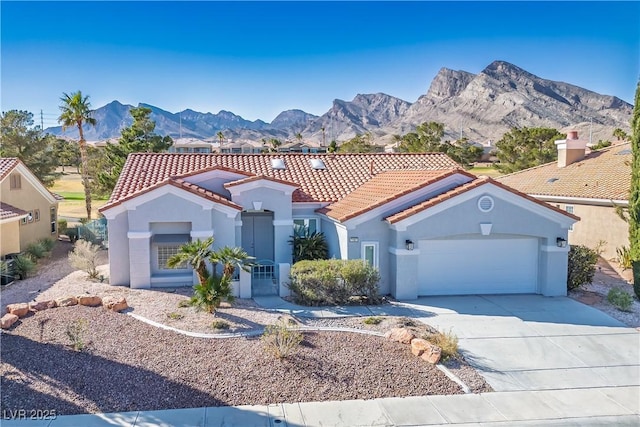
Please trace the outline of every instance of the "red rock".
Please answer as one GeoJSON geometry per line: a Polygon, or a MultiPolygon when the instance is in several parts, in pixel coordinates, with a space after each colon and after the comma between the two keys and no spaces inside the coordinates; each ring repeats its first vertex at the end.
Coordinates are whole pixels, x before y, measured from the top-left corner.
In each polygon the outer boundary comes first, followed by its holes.
{"type": "Polygon", "coordinates": [[[441,357],[441,348],[437,346],[433,345],[432,344],[430,349],[425,351],[420,357],[429,363],[433,364],[437,364],[439,361],[441,357]]]}
{"type": "Polygon", "coordinates": [[[63,307],[74,306],[78,303],[76,298],[74,297],[62,297],[64,298],[59,298],[55,301],[58,307],[63,307]]]}
{"type": "Polygon", "coordinates": [[[29,303],[29,308],[30,310],[35,312],[44,310],[52,308],[55,308],[57,305],[55,301],[53,300],[47,300],[45,301],[41,301],[33,302],[29,303]]]}
{"type": "Polygon", "coordinates": [[[386,338],[392,341],[399,342],[405,344],[410,344],[411,340],[415,338],[415,336],[412,332],[407,329],[403,328],[391,328],[385,335],[386,338]]]}
{"type": "Polygon", "coordinates": [[[94,295],[80,295],[76,297],[79,305],[94,307],[102,305],[102,300],[103,299],[98,296],[94,295]]]}
{"type": "Polygon", "coordinates": [[[26,303],[14,303],[16,304],[11,304],[7,305],[6,309],[7,313],[9,313],[17,316],[20,318],[25,316],[29,311],[29,305],[26,303]]]}
{"type": "Polygon", "coordinates": [[[124,297],[118,297],[108,296],[103,298],[102,299],[102,305],[107,309],[117,312],[119,312],[129,307],[124,297]]]}
{"type": "Polygon", "coordinates": [[[411,349],[412,353],[416,356],[420,356],[426,351],[430,350],[432,346],[429,342],[423,339],[419,338],[415,338],[411,340],[411,349]]]}
{"type": "Polygon", "coordinates": [[[9,313],[6,314],[0,318],[0,328],[3,329],[9,329],[19,318],[17,315],[9,313]]]}

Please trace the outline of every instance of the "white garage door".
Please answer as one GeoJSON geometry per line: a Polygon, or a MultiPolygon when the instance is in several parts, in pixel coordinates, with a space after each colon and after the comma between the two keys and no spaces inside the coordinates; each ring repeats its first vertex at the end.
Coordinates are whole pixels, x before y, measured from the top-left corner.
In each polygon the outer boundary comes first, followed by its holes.
{"type": "Polygon", "coordinates": [[[537,293],[538,240],[533,238],[518,238],[516,239],[480,239],[458,240],[423,240],[419,242],[420,260],[418,269],[419,277],[419,295],[497,294],[504,293],[537,293]]]}

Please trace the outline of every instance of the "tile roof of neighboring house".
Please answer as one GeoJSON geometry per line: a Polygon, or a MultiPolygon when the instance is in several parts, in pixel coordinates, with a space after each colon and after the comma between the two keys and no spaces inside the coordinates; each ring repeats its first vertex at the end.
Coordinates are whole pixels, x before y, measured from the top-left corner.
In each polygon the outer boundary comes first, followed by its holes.
{"type": "Polygon", "coordinates": [[[0,158],[0,180],[5,178],[20,162],[19,159],[15,158],[0,158]]]}
{"type": "Polygon", "coordinates": [[[27,214],[27,212],[23,210],[3,202],[0,202],[0,220],[5,220],[7,219],[20,217],[27,214]]]}
{"type": "Polygon", "coordinates": [[[317,211],[339,221],[343,222],[360,215],[372,209],[383,205],[404,195],[408,194],[453,174],[458,173],[468,175],[471,179],[476,177],[461,170],[407,170],[401,171],[396,170],[383,172],[375,176],[358,188],[339,201],[317,211]]]}
{"type": "Polygon", "coordinates": [[[483,176],[439,195],[426,201],[413,206],[403,211],[397,213],[386,218],[387,221],[392,224],[401,221],[438,204],[486,184],[492,184],[512,193],[525,198],[535,203],[555,211],[578,221],[580,218],[554,206],[511,188],[489,177],[483,176]]]}
{"type": "Polygon", "coordinates": [[[377,174],[386,170],[403,169],[423,169],[432,170],[455,169],[459,167],[453,160],[441,153],[423,153],[329,154],[217,154],[191,153],[187,154],[167,153],[138,153],[129,156],[109,201],[105,209],[121,200],[137,194],[171,177],[182,176],[217,166],[269,177],[279,180],[298,184],[299,188],[293,192],[293,202],[334,202],[343,198],[377,174]],[[285,169],[272,169],[271,159],[284,159],[285,169]],[[322,159],[326,169],[314,169],[310,163],[310,159],[322,159]]]}
{"type": "Polygon", "coordinates": [[[590,152],[583,160],[571,164],[563,168],[559,168],[556,162],[535,167],[497,178],[497,180],[522,192],[532,195],[568,197],[614,200],[628,200],[631,181],[631,173],[630,162],[632,157],[630,143],[623,143],[602,150],[590,152]]]}

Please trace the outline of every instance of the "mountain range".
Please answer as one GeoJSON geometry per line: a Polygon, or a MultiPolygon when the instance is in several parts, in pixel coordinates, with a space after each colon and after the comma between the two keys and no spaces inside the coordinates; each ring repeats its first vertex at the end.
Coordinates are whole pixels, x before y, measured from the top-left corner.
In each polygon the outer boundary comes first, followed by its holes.
{"type": "MultiPolygon", "coordinates": [[[[217,133],[221,131],[226,140],[259,140],[263,138],[294,139],[299,132],[305,140],[326,143],[331,140],[344,141],[358,134],[371,133],[377,143],[390,142],[394,134],[404,134],[413,130],[417,125],[426,121],[437,121],[445,124],[445,139],[456,139],[462,136],[477,142],[496,141],[513,127],[552,127],[564,132],[575,128],[583,136],[591,134],[593,141],[611,139],[613,129],[620,128],[628,132],[633,106],[615,96],[603,95],[571,84],[544,79],[505,61],[494,61],[478,74],[442,68],[434,78],[427,92],[412,103],[383,93],[359,94],[351,101],[336,99],[329,110],[320,117],[297,109],[283,111],[270,123],[261,120],[249,121],[231,112],[222,110],[216,114],[199,112],[189,109],[174,114],[149,104],[138,104],[151,109],[157,134],[217,141],[217,133]]],[[[86,127],[85,136],[87,140],[118,139],[121,129],[132,123],[129,111],[133,106],[114,101],[95,110],[96,127],[86,127]]],[[[45,130],[55,135],[77,138],[77,130],[54,127],[45,130]]]]}

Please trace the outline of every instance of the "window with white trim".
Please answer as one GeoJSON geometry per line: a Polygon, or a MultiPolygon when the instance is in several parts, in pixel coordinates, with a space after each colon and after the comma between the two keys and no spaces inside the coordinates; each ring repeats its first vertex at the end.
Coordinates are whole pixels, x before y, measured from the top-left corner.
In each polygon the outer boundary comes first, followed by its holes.
{"type": "Polygon", "coordinates": [[[378,242],[363,241],[361,247],[361,255],[362,259],[366,261],[370,265],[377,269],[379,265],[378,252],[378,242]]]}
{"type": "Polygon", "coordinates": [[[51,233],[53,234],[57,232],[57,217],[56,208],[51,206],[50,211],[51,233]]]}
{"type": "MultiPolygon", "coordinates": [[[[165,244],[157,246],[157,261],[158,269],[163,270],[175,270],[167,266],[167,263],[170,258],[178,253],[181,245],[177,244],[165,244]]],[[[187,263],[185,262],[176,267],[176,269],[187,269],[187,263]]]]}
{"type": "Polygon", "coordinates": [[[303,227],[306,227],[309,231],[310,234],[320,231],[319,222],[317,218],[299,218],[293,220],[294,224],[294,231],[297,232],[303,227]]]}
{"type": "MultiPolygon", "coordinates": [[[[567,213],[574,214],[574,206],[572,205],[566,205],[565,208],[565,210],[567,213]]],[[[571,224],[569,228],[569,231],[573,231],[573,224],[571,224]]]]}

